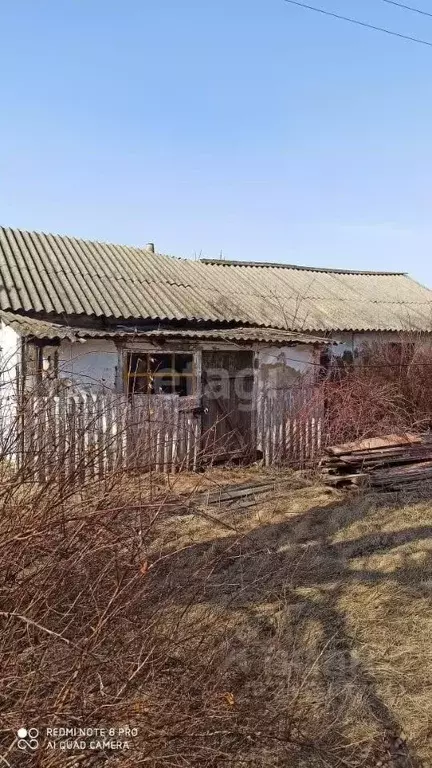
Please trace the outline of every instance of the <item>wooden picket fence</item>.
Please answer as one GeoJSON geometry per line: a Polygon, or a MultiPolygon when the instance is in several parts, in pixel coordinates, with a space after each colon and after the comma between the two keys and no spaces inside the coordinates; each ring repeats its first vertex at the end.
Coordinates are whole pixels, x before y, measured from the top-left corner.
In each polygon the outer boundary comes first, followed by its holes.
{"type": "Polygon", "coordinates": [[[173,396],[141,396],[133,398],[112,393],[92,394],[85,392],[74,393],[60,392],[59,394],[46,396],[27,396],[21,408],[17,422],[19,431],[19,464],[41,482],[56,473],[62,476],[75,476],[87,479],[101,476],[108,472],[119,469],[153,470],[160,472],[172,472],[198,469],[200,447],[200,422],[197,398],[173,396]]]}
{"type": "MultiPolygon", "coordinates": [[[[3,458],[9,458],[31,478],[42,482],[54,474],[61,477],[96,478],[117,469],[165,472],[194,471],[219,459],[207,455],[206,443],[203,439],[199,398],[161,395],[129,397],[109,392],[96,394],[63,390],[55,393],[25,395],[13,416],[12,403],[0,402],[0,452],[3,458]]],[[[261,393],[253,418],[252,446],[245,451],[244,460],[261,455],[265,466],[311,467],[318,460],[326,438],[323,432],[323,403],[309,390],[292,388],[288,390],[271,390],[261,393]]]]}
{"type": "Polygon", "coordinates": [[[264,466],[290,466],[296,468],[312,467],[318,462],[326,439],[324,427],[324,402],[315,388],[302,386],[285,389],[270,389],[263,392],[260,398],[257,417],[257,444],[262,454],[264,466]]]}

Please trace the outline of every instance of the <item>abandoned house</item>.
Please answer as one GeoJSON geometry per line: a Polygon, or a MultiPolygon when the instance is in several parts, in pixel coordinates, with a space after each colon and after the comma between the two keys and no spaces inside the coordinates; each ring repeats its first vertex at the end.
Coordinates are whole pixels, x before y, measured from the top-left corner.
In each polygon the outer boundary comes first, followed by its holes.
{"type": "Polygon", "coordinates": [[[399,333],[429,333],[432,328],[432,292],[403,273],[358,272],[273,264],[210,260],[192,261],[159,254],[151,244],[141,248],[86,241],[75,238],[1,228],[0,237],[1,397],[12,400],[17,390],[44,393],[43,385],[63,384],[71,394],[86,393],[98,398],[114,393],[136,401],[152,398],[155,403],[177,403],[177,411],[188,412],[197,434],[217,433],[222,455],[238,455],[247,449],[262,450],[265,429],[279,430],[275,393],[289,393],[300,379],[314,381],[324,349],[330,345],[333,356],[354,350],[369,338],[395,339],[399,333]]]}

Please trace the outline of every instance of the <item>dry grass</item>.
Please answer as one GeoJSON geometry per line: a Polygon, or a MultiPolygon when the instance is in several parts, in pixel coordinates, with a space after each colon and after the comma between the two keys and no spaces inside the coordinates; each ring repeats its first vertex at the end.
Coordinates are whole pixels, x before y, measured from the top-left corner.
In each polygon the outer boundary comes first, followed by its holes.
{"type": "Polygon", "coordinates": [[[11,744],[11,734],[24,723],[38,726],[136,726],[140,731],[129,752],[64,753],[41,750],[27,762],[40,768],[69,768],[73,765],[215,767],[371,768],[381,764],[396,768],[432,765],[432,683],[431,646],[432,616],[431,503],[422,499],[346,496],[292,476],[291,486],[247,509],[210,509],[212,518],[180,509],[167,511],[167,503],[204,487],[269,478],[270,473],[257,469],[213,470],[206,475],[160,481],[136,478],[125,487],[125,479],[85,489],[66,500],[43,487],[3,497],[0,521],[1,706],[3,753],[12,767],[28,764],[11,744]]]}
{"type": "MultiPolygon", "coordinates": [[[[285,491],[278,499],[268,499],[252,511],[220,513],[220,519],[236,528],[234,535],[210,522],[190,516],[170,522],[169,537],[176,531],[185,553],[179,555],[182,573],[189,572],[206,552],[228,551],[211,590],[211,582],[207,587],[206,603],[233,613],[239,625],[247,615],[260,622],[273,637],[289,625],[298,647],[309,648],[310,658],[320,657],[308,695],[331,696],[332,706],[343,705],[342,732],[351,744],[357,744],[356,757],[350,756],[346,765],[375,765],[380,760],[391,766],[432,765],[432,548],[431,501],[415,497],[347,496],[315,486],[285,491]]],[[[432,488],[424,494],[432,500],[432,488]]],[[[334,756],[328,765],[339,764],[334,756]]]]}

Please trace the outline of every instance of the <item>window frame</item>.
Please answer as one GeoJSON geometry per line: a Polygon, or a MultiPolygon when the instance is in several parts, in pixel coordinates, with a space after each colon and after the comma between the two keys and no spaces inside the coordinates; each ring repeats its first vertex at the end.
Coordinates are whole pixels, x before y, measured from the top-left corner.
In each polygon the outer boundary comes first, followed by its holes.
{"type": "Polygon", "coordinates": [[[183,397],[197,396],[198,392],[197,364],[196,355],[193,351],[189,350],[175,349],[145,349],[129,348],[124,351],[123,380],[125,393],[130,397],[141,395],[148,396],[160,396],[171,397],[175,395],[183,397]],[[179,394],[174,391],[158,393],[149,391],[151,386],[151,382],[158,378],[164,379],[171,376],[173,389],[176,376],[179,378],[191,379],[192,383],[191,392],[184,395],[179,394]],[[171,364],[170,373],[167,373],[167,369],[160,373],[151,371],[150,366],[150,358],[158,356],[171,357],[171,364]],[[176,372],[175,365],[175,356],[186,356],[191,358],[192,367],[190,372],[186,373],[176,372]],[[132,373],[130,366],[130,361],[133,356],[139,357],[147,359],[147,370],[144,372],[132,373]],[[147,391],[131,391],[130,386],[131,379],[148,379],[147,391]]]}

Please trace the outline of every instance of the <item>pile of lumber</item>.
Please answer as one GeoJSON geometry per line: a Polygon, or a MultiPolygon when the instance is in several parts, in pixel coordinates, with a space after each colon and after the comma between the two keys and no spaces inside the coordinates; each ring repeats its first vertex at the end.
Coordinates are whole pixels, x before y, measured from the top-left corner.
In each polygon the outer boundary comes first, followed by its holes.
{"type": "Polygon", "coordinates": [[[406,433],[407,434],[395,434],[332,446],[325,449],[326,456],[321,460],[321,471],[326,484],[334,486],[350,486],[367,485],[374,488],[391,491],[400,490],[408,484],[420,484],[432,478],[432,433],[418,435],[406,433]]]}

